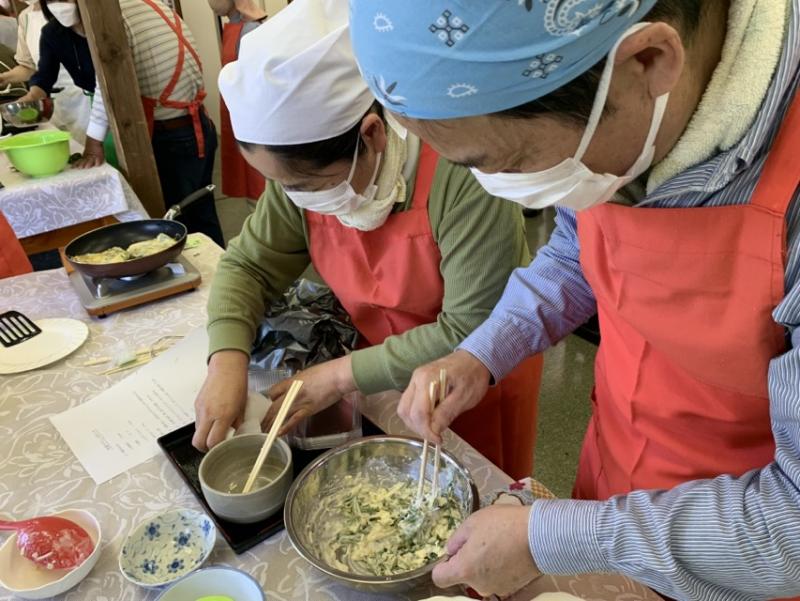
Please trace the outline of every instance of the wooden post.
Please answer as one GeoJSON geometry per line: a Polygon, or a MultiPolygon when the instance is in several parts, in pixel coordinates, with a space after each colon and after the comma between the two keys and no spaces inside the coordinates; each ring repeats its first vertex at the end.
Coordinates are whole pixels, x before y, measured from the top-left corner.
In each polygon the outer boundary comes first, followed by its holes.
{"type": "Polygon", "coordinates": [[[166,210],[157,170],[133,61],[118,2],[114,0],[78,0],[82,20],[90,47],[98,81],[102,91],[121,170],[151,217],[161,217],[166,210]]]}

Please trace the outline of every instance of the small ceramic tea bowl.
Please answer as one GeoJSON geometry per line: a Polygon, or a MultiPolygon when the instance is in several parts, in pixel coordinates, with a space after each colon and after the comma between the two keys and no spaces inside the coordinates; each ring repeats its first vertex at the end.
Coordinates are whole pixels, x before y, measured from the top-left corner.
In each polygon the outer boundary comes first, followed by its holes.
{"type": "Polygon", "coordinates": [[[236,436],[217,445],[203,459],[199,468],[199,477],[204,497],[215,514],[223,519],[237,523],[253,523],[264,519],[279,511],[284,502],[293,478],[291,449],[283,440],[277,439],[272,447],[251,491],[245,495],[241,492],[267,435],[262,433],[236,436]]]}

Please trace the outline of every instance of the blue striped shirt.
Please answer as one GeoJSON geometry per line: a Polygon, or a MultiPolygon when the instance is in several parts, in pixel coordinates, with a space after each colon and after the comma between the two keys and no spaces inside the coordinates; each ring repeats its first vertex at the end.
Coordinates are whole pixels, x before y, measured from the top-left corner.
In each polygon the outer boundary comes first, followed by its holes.
{"type": "MultiPolygon", "coordinates": [[[[772,428],[777,448],[774,463],[739,477],[721,476],[712,480],[692,481],[668,491],[638,491],[603,502],[561,500],[537,501],[532,509],[529,532],[530,549],[540,569],[547,573],[620,572],[676,599],[740,601],[800,596],[800,201],[796,195],[787,216],[789,249],[785,278],[787,294],[772,314],[776,322],[786,328],[792,343],[791,350],[771,360],[768,377],[772,428]]],[[[579,265],[579,250],[574,212],[558,209],[554,235],[529,267],[515,271],[491,317],[460,346],[480,359],[499,380],[524,357],[540,352],[561,339],[596,312],[596,302],[579,265]]],[[[800,0],[792,0],[793,13],[780,62],[756,121],[740,143],[664,183],[637,206],[648,207],[693,207],[743,204],[748,202],[758,181],[769,149],[798,88],[800,57],[800,0]]]]}

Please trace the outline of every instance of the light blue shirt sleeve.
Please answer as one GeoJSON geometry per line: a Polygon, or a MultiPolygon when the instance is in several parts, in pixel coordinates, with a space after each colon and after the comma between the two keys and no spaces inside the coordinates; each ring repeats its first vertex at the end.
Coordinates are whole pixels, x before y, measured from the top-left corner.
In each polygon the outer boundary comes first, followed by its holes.
{"type": "Polygon", "coordinates": [[[557,500],[534,502],[529,525],[529,546],[538,566],[544,573],[620,572],[675,599],[746,601],[800,596],[800,281],[774,312],[775,320],[788,328],[794,348],[771,361],[768,377],[772,428],[776,444],[775,462],[760,470],[752,471],[738,478],[727,476],[687,483],[668,491],[639,491],[602,502],[557,500]]]}
{"type": "Polygon", "coordinates": [[[556,215],[556,227],[547,245],[541,249],[528,267],[518,269],[513,272],[501,298],[489,318],[459,346],[480,360],[491,372],[495,380],[499,381],[523,360],[552,346],[590,318],[596,311],[596,303],[590,287],[583,275],[579,261],[579,249],[576,218],[574,211],[558,208],[556,215]]]}

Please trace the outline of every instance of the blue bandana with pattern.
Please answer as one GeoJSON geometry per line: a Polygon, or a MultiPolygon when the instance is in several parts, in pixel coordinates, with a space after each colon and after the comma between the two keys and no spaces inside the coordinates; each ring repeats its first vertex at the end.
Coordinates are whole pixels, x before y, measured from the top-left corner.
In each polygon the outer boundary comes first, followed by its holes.
{"type": "Polygon", "coordinates": [[[363,75],[378,100],[392,111],[414,118],[441,119],[487,114],[515,107],[547,95],[587,71],[604,57],[627,29],[644,18],[657,0],[350,0],[350,23],[353,46],[363,75]]]}

